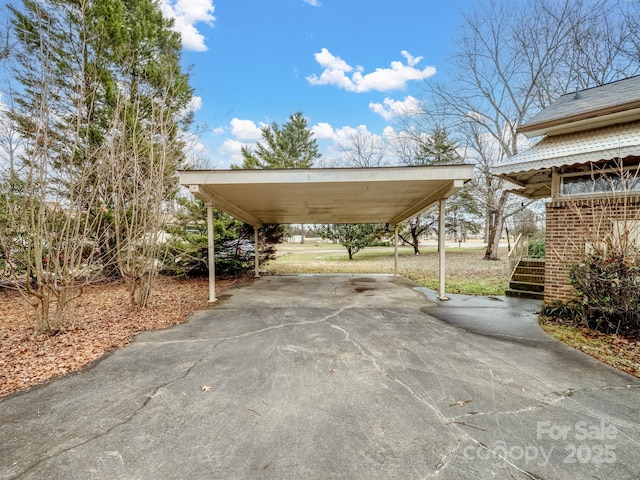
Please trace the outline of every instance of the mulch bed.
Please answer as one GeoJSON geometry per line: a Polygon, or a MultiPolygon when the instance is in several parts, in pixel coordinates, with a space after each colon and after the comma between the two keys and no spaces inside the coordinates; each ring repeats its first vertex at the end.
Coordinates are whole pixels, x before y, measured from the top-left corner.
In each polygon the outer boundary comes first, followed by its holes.
{"type": "MultiPolygon", "coordinates": [[[[194,312],[208,308],[208,280],[204,278],[181,280],[160,276],[150,296],[149,307],[134,309],[129,306],[127,292],[121,283],[106,284],[88,287],[72,306],[69,323],[62,331],[51,334],[38,331],[32,309],[21,295],[15,290],[0,289],[0,403],[3,397],[67,373],[79,370],[114,349],[127,345],[136,334],[144,331],[161,329],[185,322],[194,312]]],[[[216,280],[216,290],[222,291],[237,283],[249,281],[249,277],[216,280]]]]}

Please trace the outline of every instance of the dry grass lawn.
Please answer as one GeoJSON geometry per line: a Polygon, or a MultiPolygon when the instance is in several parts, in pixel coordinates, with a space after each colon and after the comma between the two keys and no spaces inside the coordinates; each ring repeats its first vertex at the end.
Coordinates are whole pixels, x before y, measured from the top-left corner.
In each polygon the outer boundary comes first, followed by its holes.
{"type": "MultiPolygon", "coordinates": [[[[263,270],[273,274],[329,273],[393,273],[394,265],[393,247],[369,247],[357,253],[352,261],[349,260],[345,249],[339,245],[327,244],[285,244],[278,247],[278,258],[263,266],[263,270]]],[[[480,247],[446,247],[446,283],[448,292],[475,295],[503,295],[508,286],[506,247],[500,250],[500,261],[487,261],[483,259],[485,248],[480,247]]],[[[399,249],[398,273],[431,289],[438,289],[438,251],[432,247],[421,248],[421,255],[415,256],[412,249],[403,247],[399,249]]]]}

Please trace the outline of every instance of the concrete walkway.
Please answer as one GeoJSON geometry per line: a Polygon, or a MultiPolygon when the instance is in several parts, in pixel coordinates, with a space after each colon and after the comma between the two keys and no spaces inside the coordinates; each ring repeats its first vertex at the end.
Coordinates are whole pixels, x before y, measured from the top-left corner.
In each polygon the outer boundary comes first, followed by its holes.
{"type": "Polygon", "coordinates": [[[265,277],[225,292],[215,308],[198,313],[187,323],[170,329],[138,335],[133,343],[82,371],[6,399],[0,405],[0,479],[389,479],[640,479],[640,381],[604,365],[547,337],[535,324],[536,302],[512,299],[453,296],[449,302],[435,302],[435,293],[391,276],[327,276],[265,277]]]}

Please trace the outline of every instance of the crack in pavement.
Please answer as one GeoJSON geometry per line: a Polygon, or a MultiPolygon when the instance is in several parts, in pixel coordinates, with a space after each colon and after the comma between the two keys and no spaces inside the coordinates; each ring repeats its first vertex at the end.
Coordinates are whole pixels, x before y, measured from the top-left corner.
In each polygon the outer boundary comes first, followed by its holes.
{"type": "Polygon", "coordinates": [[[449,464],[449,460],[456,452],[460,447],[463,442],[470,437],[466,435],[460,438],[459,438],[454,448],[452,449],[443,456],[440,461],[436,466],[436,470],[425,477],[426,478],[433,478],[438,476],[449,464]]]}
{"type": "Polygon", "coordinates": [[[343,328],[337,325],[333,324],[328,324],[333,328],[338,330],[345,335],[345,341],[346,341],[354,345],[359,350],[360,354],[371,361],[376,370],[381,371],[383,370],[377,363],[376,359],[371,355],[365,352],[362,346],[354,340],[352,340],[349,333],[343,328]]]}
{"type": "MultiPolygon", "coordinates": [[[[426,399],[417,393],[408,383],[387,373],[387,377],[397,383],[408,392],[417,401],[430,409],[447,424],[454,426],[460,433],[464,433],[461,426],[451,423],[458,419],[481,415],[493,416],[498,415],[516,415],[552,406],[570,398],[580,405],[573,396],[577,393],[584,393],[593,391],[616,390],[626,390],[634,388],[640,388],[640,385],[592,387],[577,390],[568,389],[557,398],[550,401],[538,400],[539,404],[510,411],[478,412],[451,418],[447,418],[444,414],[434,403],[432,399],[426,399]]],[[[492,451],[485,445],[466,433],[464,437],[459,438],[456,446],[444,455],[433,473],[428,474],[426,478],[433,478],[439,475],[449,464],[452,457],[459,449],[464,440],[468,439],[486,451],[495,455],[507,465],[528,478],[534,480],[541,480],[538,476],[526,470],[504,456],[492,451]]],[[[348,330],[335,324],[330,325],[345,335],[345,340],[354,345],[364,357],[370,361],[378,371],[394,372],[393,367],[389,367],[381,358],[351,335],[348,330]],[[385,370],[379,365],[385,365],[385,370]]],[[[523,369],[517,368],[537,380],[542,381],[543,379],[523,369]]],[[[622,427],[622,422],[615,419],[607,419],[611,423],[622,427]]],[[[602,417],[588,409],[597,419],[602,417]]],[[[637,429],[637,426],[625,425],[628,427],[637,429]]],[[[635,444],[639,444],[634,439],[630,439],[635,444]]],[[[403,366],[404,371],[408,370],[403,366]]]]}
{"type": "Polygon", "coordinates": [[[317,320],[313,320],[298,322],[288,322],[277,325],[275,325],[229,337],[219,337],[213,338],[216,340],[226,341],[244,338],[269,331],[283,328],[291,326],[298,326],[323,323],[330,319],[355,306],[355,304],[350,304],[331,314],[317,320]]]}
{"type": "Polygon", "coordinates": [[[211,346],[195,361],[183,372],[153,389],[153,390],[142,403],[139,407],[134,410],[123,420],[112,425],[107,429],[102,432],[95,434],[84,440],[45,457],[32,464],[12,478],[17,479],[22,477],[43,463],[70,451],[88,444],[98,439],[108,435],[118,427],[125,425],[135,418],[149,403],[161,389],[179,380],[187,377],[195,367],[199,364],[219,345],[224,342],[221,341],[211,346]]]}
{"type": "MultiPolygon", "coordinates": [[[[486,412],[472,412],[449,418],[449,422],[471,417],[488,416],[515,415],[553,406],[567,399],[571,399],[590,413],[593,417],[598,418],[619,426],[634,429],[639,429],[640,425],[621,422],[620,420],[603,416],[587,408],[575,399],[575,394],[611,390],[627,390],[640,388],[640,385],[628,385],[624,386],[615,386],[593,387],[578,389],[568,389],[556,398],[550,401],[539,400],[538,404],[516,410],[504,411],[497,410],[486,412]]],[[[573,409],[567,407],[564,408],[574,413],[581,414],[585,412],[573,409]]]]}
{"type": "MultiPolygon", "coordinates": [[[[295,322],[289,322],[268,326],[236,335],[199,339],[171,340],[164,342],[141,342],[137,344],[153,343],[157,344],[195,342],[209,342],[213,343],[202,355],[179,374],[153,389],[146,399],[124,419],[112,425],[104,431],[40,460],[33,464],[13,478],[22,477],[49,460],[108,435],[116,429],[130,422],[147,407],[151,400],[157,396],[160,390],[177,381],[186,377],[220,345],[231,340],[237,340],[284,328],[325,323],[343,335],[345,341],[357,349],[361,356],[369,361],[378,372],[385,372],[387,377],[404,389],[415,401],[431,410],[444,424],[473,416],[516,415],[556,405],[569,398],[583,409],[600,418],[605,418],[591,410],[572,396],[578,393],[587,393],[593,391],[638,389],[640,385],[593,387],[576,390],[569,389],[560,394],[556,393],[560,397],[547,401],[527,397],[540,403],[516,410],[508,411],[475,412],[449,418],[424,388],[420,381],[410,373],[412,369],[405,366],[399,357],[399,366],[389,364],[382,356],[360,339],[353,335],[346,326],[341,326],[334,323],[340,315],[347,310],[363,306],[357,303],[352,303],[319,319],[295,322]]],[[[426,478],[433,478],[438,476],[448,467],[466,439],[489,452],[495,452],[468,434],[461,425],[452,424],[459,434],[456,444],[441,457],[433,472],[429,473],[426,478]]],[[[545,379],[494,352],[493,357],[521,372],[526,377],[552,388],[545,379]]],[[[514,464],[507,458],[497,455],[503,462],[531,479],[539,478],[514,464]]],[[[428,317],[422,321],[442,326],[442,322],[428,317]]],[[[561,406],[577,413],[585,413],[565,405],[561,406]]],[[[472,347],[471,341],[460,339],[460,341],[472,347]]],[[[624,425],[630,428],[638,429],[638,425],[624,425]]],[[[468,330],[450,325],[452,327],[470,333],[468,330]]],[[[608,419],[609,423],[617,424],[615,420],[608,419]]],[[[403,347],[421,357],[403,344],[403,347]]],[[[625,423],[618,420],[617,425],[621,426],[625,423]]],[[[630,438],[631,443],[638,444],[636,440],[630,438]]],[[[477,380],[471,383],[483,384],[477,380]]]]}
{"type": "MultiPolygon", "coordinates": [[[[334,324],[329,324],[334,328],[342,332],[345,336],[345,340],[357,347],[363,356],[369,359],[377,370],[381,372],[389,372],[393,374],[386,373],[387,377],[399,385],[405,390],[418,402],[426,406],[438,417],[446,424],[446,417],[441,409],[435,406],[433,399],[429,398],[428,400],[417,394],[412,387],[400,379],[400,375],[396,375],[394,368],[390,366],[377,355],[368,348],[354,340],[347,330],[334,324]],[[385,365],[385,368],[380,367],[376,357],[385,365]]],[[[454,425],[462,434],[463,430],[458,426],[454,425]]]]}
{"type": "Polygon", "coordinates": [[[478,448],[485,450],[488,454],[492,455],[501,460],[506,464],[523,474],[528,478],[532,480],[545,480],[523,469],[509,460],[506,456],[498,453],[494,450],[490,449],[488,446],[472,437],[468,437],[470,441],[476,444],[478,448]]]}
{"type": "Polygon", "coordinates": [[[14,479],[22,477],[43,463],[77,448],[81,447],[107,435],[117,428],[128,423],[142,411],[161,389],[177,381],[187,377],[195,367],[199,364],[217,347],[227,341],[247,337],[268,331],[283,328],[289,326],[293,326],[322,323],[340,314],[355,305],[351,304],[344,307],[337,311],[318,320],[299,322],[289,322],[248,332],[243,334],[227,337],[223,337],[200,340],[193,339],[164,342],[141,342],[137,345],[148,343],[161,344],[200,341],[218,341],[214,345],[209,348],[181,374],[156,387],[147,397],[142,404],[123,420],[110,426],[107,430],[96,434],[84,440],[45,457],[39,460],[15,476],[14,479]]]}

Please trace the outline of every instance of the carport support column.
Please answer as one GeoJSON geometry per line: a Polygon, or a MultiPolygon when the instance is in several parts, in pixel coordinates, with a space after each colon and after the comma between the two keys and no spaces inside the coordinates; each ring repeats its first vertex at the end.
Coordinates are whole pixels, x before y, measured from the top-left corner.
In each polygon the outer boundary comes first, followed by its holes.
{"type": "Polygon", "coordinates": [[[215,261],[214,228],[213,207],[211,204],[207,204],[207,220],[208,242],[208,251],[209,273],[209,303],[213,303],[217,301],[215,290],[215,261]]]}
{"type": "Polygon", "coordinates": [[[442,198],[439,202],[439,218],[438,239],[439,261],[439,299],[444,301],[449,299],[445,295],[445,204],[446,200],[442,198]]]}
{"type": "Polygon", "coordinates": [[[398,244],[399,228],[397,224],[396,224],[394,228],[394,276],[398,276],[398,244]]]}
{"type": "Polygon", "coordinates": [[[259,227],[253,226],[254,232],[254,253],[255,271],[254,275],[257,279],[260,275],[259,274],[259,227]]]}

